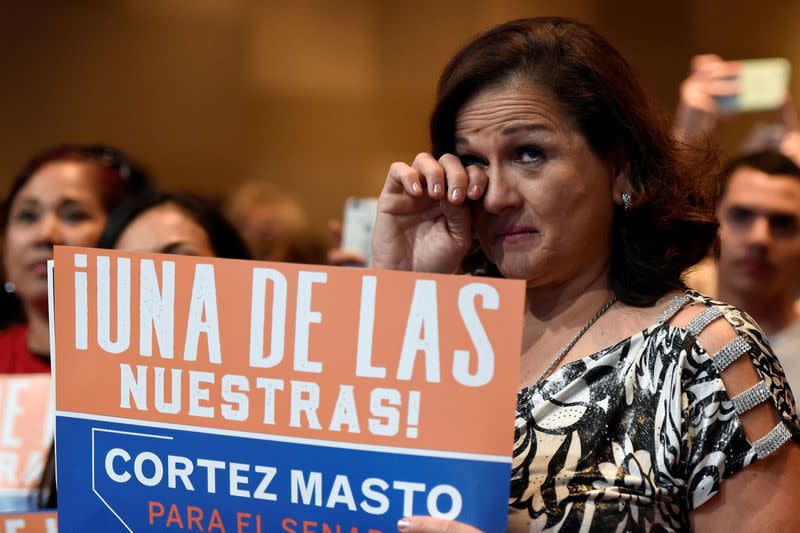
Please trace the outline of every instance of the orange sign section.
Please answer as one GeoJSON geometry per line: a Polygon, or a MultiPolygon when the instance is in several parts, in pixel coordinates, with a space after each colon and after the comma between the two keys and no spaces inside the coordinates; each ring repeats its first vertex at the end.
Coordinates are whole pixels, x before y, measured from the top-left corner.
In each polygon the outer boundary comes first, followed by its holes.
{"type": "Polygon", "coordinates": [[[453,449],[449,428],[471,424],[479,414],[488,420],[485,441],[459,445],[465,453],[509,455],[521,341],[524,284],[518,281],[304,265],[282,264],[56,247],[54,273],[57,392],[57,410],[62,411],[293,437],[434,450],[453,449]]]}
{"type": "Polygon", "coordinates": [[[51,378],[49,374],[16,374],[0,376],[0,510],[4,507],[3,496],[24,498],[26,494],[38,487],[41,471],[53,438],[52,418],[50,410],[51,401],[51,378]]]}
{"type": "Polygon", "coordinates": [[[33,513],[7,514],[0,514],[0,533],[56,533],[57,529],[57,516],[56,512],[31,512],[33,513]]]}

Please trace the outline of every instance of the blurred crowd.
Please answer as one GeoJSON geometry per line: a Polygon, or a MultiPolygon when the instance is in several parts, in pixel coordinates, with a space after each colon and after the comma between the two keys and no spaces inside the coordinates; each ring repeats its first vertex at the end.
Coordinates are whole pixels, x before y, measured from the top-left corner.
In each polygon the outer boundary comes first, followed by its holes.
{"type": "MultiPolygon", "coordinates": [[[[27,158],[8,189],[0,213],[3,290],[0,295],[0,374],[50,372],[47,285],[47,261],[52,258],[54,245],[112,248],[123,250],[332,265],[364,265],[359,252],[340,248],[342,226],[338,221],[331,221],[328,236],[315,233],[302,206],[266,179],[246,180],[226,198],[208,198],[160,189],[157,172],[147,172],[118,148],[105,145],[56,145],[27,158]]],[[[690,287],[744,309],[762,326],[786,372],[790,383],[800,388],[800,203],[800,131],[795,108],[788,96],[775,112],[775,121],[742,140],[742,152],[719,159],[718,208],[719,240],[703,262],[686,272],[685,281],[690,287]]],[[[738,64],[709,54],[693,58],[689,75],[680,86],[680,106],[675,114],[674,133],[684,143],[704,149],[714,145],[714,134],[731,112],[720,103],[740,90],[737,79],[738,64]]],[[[51,459],[44,467],[41,506],[55,505],[51,459]]]]}

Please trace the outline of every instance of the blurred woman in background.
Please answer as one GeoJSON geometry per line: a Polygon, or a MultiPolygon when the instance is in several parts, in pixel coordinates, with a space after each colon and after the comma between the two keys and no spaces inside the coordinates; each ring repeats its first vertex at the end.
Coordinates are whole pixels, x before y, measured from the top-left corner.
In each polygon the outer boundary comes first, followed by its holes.
{"type": "MultiPolygon", "coordinates": [[[[110,212],[131,195],[147,187],[149,181],[145,174],[131,166],[121,152],[110,147],[97,145],[59,145],[45,150],[32,157],[15,179],[0,210],[4,280],[3,316],[5,329],[0,334],[0,374],[47,373],[51,370],[49,332],[47,261],[52,258],[54,245],[95,246],[110,212]]],[[[39,491],[36,506],[54,508],[56,503],[54,486],[55,470],[51,449],[42,471],[39,491]]]]}
{"type": "Polygon", "coordinates": [[[15,179],[0,212],[0,229],[3,235],[3,265],[5,273],[4,292],[13,295],[4,312],[11,325],[0,333],[0,373],[50,372],[47,283],[47,260],[52,259],[54,245],[94,246],[103,229],[109,213],[128,197],[147,186],[147,176],[133,168],[118,150],[104,146],[60,145],[42,151],[29,161],[15,179]]]}
{"type": "Polygon", "coordinates": [[[326,262],[327,243],[311,226],[306,212],[298,202],[275,185],[267,181],[255,179],[244,182],[236,188],[228,198],[223,208],[224,214],[237,230],[247,246],[253,258],[257,260],[313,264],[322,264],[326,262]]]}
{"type": "MultiPolygon", "coordinates": [[[[243,242],[235,230],[216,209],[201,199],[190,196],[171,193],[158,193],[147,190],[131,198],[111,214],[104,229],[97,240],[97,246],[101,248],[113,248],[132,251],[241,259],[250,259],[249,254],[243,242]]],[[[39,508],[55,508],[57,501],[54,452],[51,448],[41,481],[39,496],[39,508]]]]}
{"type": "Polygon", "coordinates": [[[147,192],[131,199],[112,214],[98,242],[99,248],[113,248],[130,251],[244,259],[251,257],[245,244],[233,226],[208,202],[200,198],[184,194],[147,192]]]}

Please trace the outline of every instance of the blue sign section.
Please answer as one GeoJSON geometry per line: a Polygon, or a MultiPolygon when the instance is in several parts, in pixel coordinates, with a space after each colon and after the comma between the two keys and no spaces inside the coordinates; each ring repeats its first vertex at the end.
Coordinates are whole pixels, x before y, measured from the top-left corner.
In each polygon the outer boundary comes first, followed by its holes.
{"type": "Polygon", "coordinates": [[[507,499],[496,491],[486,491],[486,487],[507,484],[511,473],[509,463],[364,451],[310,444],[285,443],[251,438],[87,420],[60,416],[56,420],[58,483],[70,489],[59,491],[59,532],[194,531],[217,533],[360,533],[395,532],[398,519],[410,514],[439,515],[465,522],[491,533],[505,531],[507,499]]]}

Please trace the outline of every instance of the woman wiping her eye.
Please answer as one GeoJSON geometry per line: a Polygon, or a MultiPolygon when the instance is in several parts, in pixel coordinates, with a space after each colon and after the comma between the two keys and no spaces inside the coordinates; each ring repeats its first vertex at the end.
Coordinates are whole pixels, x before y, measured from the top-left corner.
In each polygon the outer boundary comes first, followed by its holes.
{"type": "MultiPolygon", "coordinates": [[[[792,531],[800,529],[800,518],[790,511],[800,480],[800,429],[793,399],[780,365],[757,325],[740,310],[685,289],[680,274],[705,256],[717,234],[715,161],[709,155],[683,149],[656,117],[629,63],[607,42],[587,25],[557,17],[518,20],[493,28],[466,44],[445,67],[431,121],[432,152],[419,154],[412,163],[392,163],[380,197],[373,244],[373,267],[443,273],[488,273],[526,281],[527,288],[508,514],[508,531],[792,531]]],[[[471,526],[430,517],[406,517],[397,524],[401,532],[475,532],[471,526]]]]}

